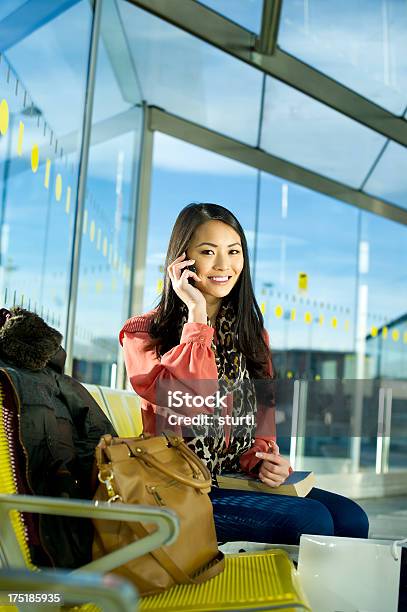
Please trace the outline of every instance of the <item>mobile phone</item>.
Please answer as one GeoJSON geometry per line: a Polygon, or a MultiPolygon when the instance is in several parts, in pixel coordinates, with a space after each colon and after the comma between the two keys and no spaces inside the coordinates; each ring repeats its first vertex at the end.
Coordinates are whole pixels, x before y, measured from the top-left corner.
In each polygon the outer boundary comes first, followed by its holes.
{"type": "MultiPolygon", "coordinates": [[[[190,265],[192,266],[188,266],[185,268],[197,274],[197,270],[195,266],[196,265],[190,265]]],[[[195,286],[195,280],[191,278],[189,278],[188,281],[192,286],[195,286]]]]}

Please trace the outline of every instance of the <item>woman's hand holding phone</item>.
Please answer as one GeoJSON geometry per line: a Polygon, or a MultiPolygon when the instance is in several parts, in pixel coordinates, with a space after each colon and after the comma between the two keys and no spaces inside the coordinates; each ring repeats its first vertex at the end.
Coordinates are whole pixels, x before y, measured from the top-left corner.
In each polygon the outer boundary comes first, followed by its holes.
{"type": "Polygon", "coordinates": [[[191,284],[190,279],[198,283],[202,281],[197,274],[189,268],[194,266],[195,260],[187,260],[185,252],[176,259],[168,266],[167,271],[171,281],[173,289],[178,296],[187,306],[189,310],[189,322],[194,322],[207,323],[206,301],[202,292],[191,284]]]}

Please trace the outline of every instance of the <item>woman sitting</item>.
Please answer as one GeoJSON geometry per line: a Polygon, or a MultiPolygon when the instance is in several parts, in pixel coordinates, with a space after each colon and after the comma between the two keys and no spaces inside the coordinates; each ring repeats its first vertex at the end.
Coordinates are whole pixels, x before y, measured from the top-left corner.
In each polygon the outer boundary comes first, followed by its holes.
{"type": "Polygon", "coordinates": [[[263,325],[263,318],[253,292],[246,239],[240,223],[230,211],[216,204],[191,204],[181,211],[173,228],[166,259],[167,274],[160,303],[156,309],[128,320],[120,333],[128,376],[133,387],[142,399],[144,432],[155,435],[171,428],[184,436],[193,450],[209,468],[214,480],[211,496],[218,539],[222,541],[241,540],[276,543],[297,544],[302,533],[344,536],[366,538],[368,534],[368,518],[355,502],[342,496],[315,488],[304,498],[222,489],[216,486],[216,476],[223,471],[242,471],[257,476],[269,487],[279,487],[291,472],[288,460],[279,454],[275,436],[272,367],[268,334],[263,325]]]}

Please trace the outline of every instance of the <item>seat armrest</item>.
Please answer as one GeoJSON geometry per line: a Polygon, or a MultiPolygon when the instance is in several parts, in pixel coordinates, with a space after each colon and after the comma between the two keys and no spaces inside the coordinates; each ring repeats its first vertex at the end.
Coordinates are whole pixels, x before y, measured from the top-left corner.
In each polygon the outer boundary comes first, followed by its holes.
{"type": "MultiPolygon", "coordinates": [[[[135,612],[137,608],[138,595],[136,590],[127,580],[111,575],[105,576],[91,573],[74,575],[66,570],[44,570],[40,572],[33,572],[25,569],[3,568],[0,572],[0,591],[2,595],[0,601],[0,609],[2,605],[11,604],[7,594],[23,594],[24,592],[42,594],[55,594],[61,596],[60,602],[54,602],[55,609],[60,609],[60,605],[65,604],[76,605],[89,602],[97,605],[105,612],[135,612]]],[[[20,610],[30,611],[37,608],[34,602],[23,604],[16,602],[20,610]]]]}
{"type": "Polygon", "coordinates": [[[101,558],[91,562],[71,573],[76,573],[87,571],[108,572],[129,561],[145,554],[159,547],[173,543],[177,538],[179,531],[179,521],[177,515],[171,510],[158,507],[128,504],[117,502],[113,504],[98,501],[65,499],[39,496],[0,494],[0,537],[4,530],[13,530],[9,512],[15,510],[22,512],[39,513],[44,514],[132,522],[142,522],[156,525],[157,529],[147,536],[101,558]]]}

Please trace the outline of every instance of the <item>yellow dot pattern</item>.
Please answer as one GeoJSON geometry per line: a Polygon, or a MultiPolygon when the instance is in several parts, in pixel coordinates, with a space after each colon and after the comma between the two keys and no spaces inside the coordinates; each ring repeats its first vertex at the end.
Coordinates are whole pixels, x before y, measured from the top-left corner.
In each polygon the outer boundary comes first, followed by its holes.
{"type": "Polygon", "coordinates": [[[304,316],[304,320],[306,324],[311,324],[313,319],[312,318],[312,314],[308,311],[307,311],[304,316]]]}
{"type": "Polygon", "coordinates": [[[38,169],[39,165],[39,148],[37,144],[34,144],[31,151],[31,168],[33,173],[36,173],[38,169]]]}
{"type": "Polygon", "coordinates": [[[275,309],[275,314],[277,318],[281,318],[283,316],[284,312],[284,311],[282,307],[283,306],[277,305],[275,309]]]}
{"type": "Polygon", "coordinates": [[[398,330],[396,329],[392,331],[392,337],[393,341],[398,342],[400,337],[400,334],[398,330]]]}
{"type": "MultiPolygon", "coordinates": [[[[120,275],[126,283],[130,283],[130,269],[121,258],[116,249],[113,254],[113,246],[110,244],[107,236],[103,236],[102,229],[96,226],[96,221],[92,220],[89,229],[89,235],[90,241],[94,243],[97,250],[102,252],[105,258],[109,251],[109,262],[120,275]]],[[[27,160],[31,168],[33,175],[37,173],[41,163],[44,163],[44,174],[42,175],[43,185],[46,189],[50,188],[52,164],[57,163],[48,158],[41,161],[40,151],[38,143],[30,144],[30,149],[27,153],[27,160]]],[[[54,194],[56,202],[60,202],[65,190],[65,211],[66,215],[70,215],[71,207],[72,190],[70,185],[67,184],[64,191],[64,179],[63,174],[58,172],[55,177],[54,190],[54,194]]],[[[4,98],[0,100],[0,135],[4,136],[8,133],[10,126],[10,116],[9,105],[6,99],[4,98]]],[[[24,122],[20,120],[18,126],[16,137],[14,143],[15,151],[20,158],[25,154],[24,147],[25,126],[24,122]]],[[[88,229],[88,211],[84,210],[83,230],[86,235],[88,229]]],[[[55,160],[64,155],[61,147],[57,152],[57,143],[55,140],[55,151],[56,155],[55,160]]],[[[104,287],[102,281],[97,281],[97,291],[101,292],[104,287]]],[[[116,285],[116,280],[112,280],[112,288],[115,289],[116,285]]],[[[46,132],[46,125],[44,121],[44,137],[46,132]]],[[[51,145],[53,138],[53,134],[51,129],[51,145]]]]}
{"type": "Polygon", "coordinates": [[[44,183],[44,187],[48,189],[49,187],[50,176],[51,164],[51,160],[48,158],[47,157],[45,168],[44,183]]]}
{"type": "Polygon", "coordinates": [[[58,173],[56,177],[55,184],[55,197],[57,202],[59,202],[61,200],[62,192],[62,177],[60,173],[58,173]]]}
{"type": "MultiPolygon", "coordinates": [[[[398,329],[389,329],[387,325],[380,329],[376,326],[372,326],[369,330],[370,335],[373,339],[380,335],[384,340],[390,338],[396,343],[402,340],[403,343],[407,344],[407,331],[401,331],[398,329]]],[[[333,329],[338,330],[342,329],[347,332],[350,330],[350,322],[348,318],[342,321],[337,317],[335,316],[329,319],[329,324],[333,329]]],[[[323,314],[314,314],[309,311],[304,313],[304,322],[308,325],[312,324],[314,320],[322,327],[326,321],[323,314]]],[[[284,309],[281,304],[277,304],[273,311],[276,318],[279,319],[284,315],[284,309]]],[[[295,308],[287,311],[287,320],[295,321],[297,318],[297,313],[295,308]]],[[[266,312],[267,302],[262,302],[261,307],[266,312]]]]}
{"type": "Polygon", "coordinates": [[[23,149],[24,129],[24,124],[21,120],[19,123],[18,137],[17,144],[17,155],[20,156],[22,155],[23,149]]]}
{"type": "Polygon", "coordinates": [[[7,101],[3,98],[0,103],[0,133],[3,137],[7,133],[9,125],[9,109],[7,101]]]}

